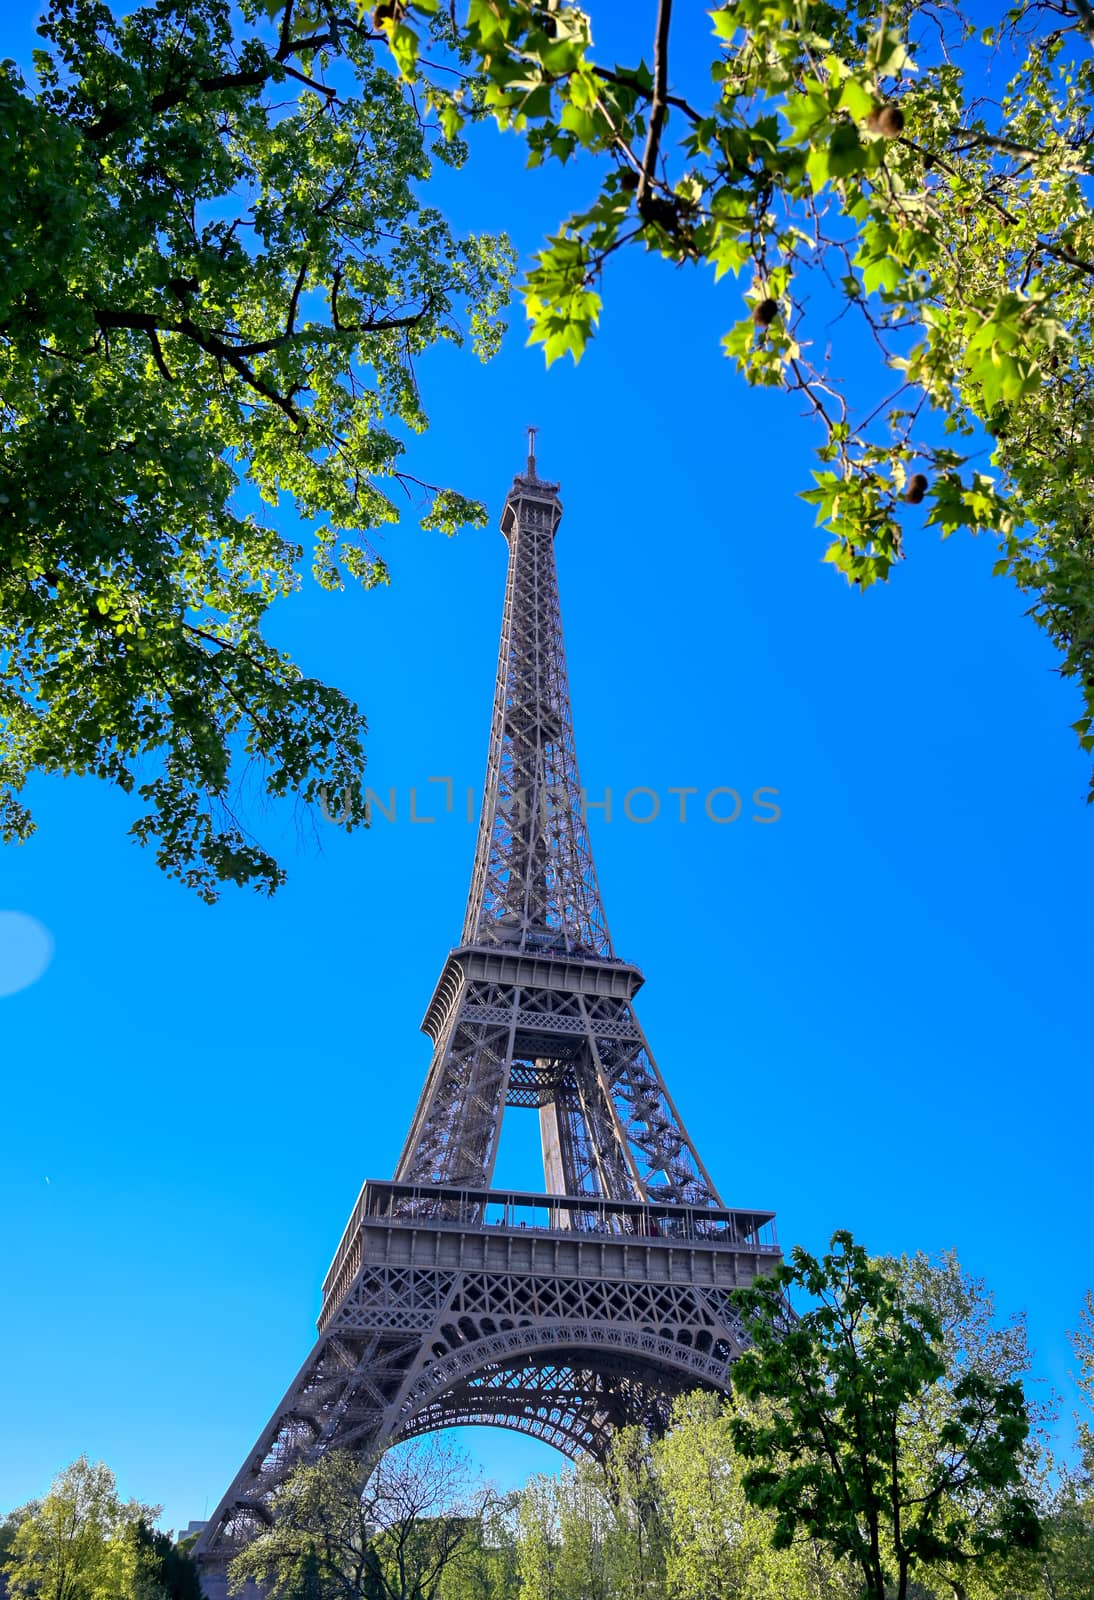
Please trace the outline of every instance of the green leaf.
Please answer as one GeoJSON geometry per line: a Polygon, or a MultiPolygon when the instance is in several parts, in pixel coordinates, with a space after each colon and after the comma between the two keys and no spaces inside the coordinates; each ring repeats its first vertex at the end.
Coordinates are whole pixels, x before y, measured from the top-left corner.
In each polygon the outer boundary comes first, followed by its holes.
{"type": "Polygon", "coordinates": [[[865,150],[853,125],[841,123],[833,130],[828,149],[828,172],[831,177],[844,177],[854,172],[861,170],[865,163],[865,150]]]}
{"type": "Polygon", "coordinates": [[[864,122],[873,110],[875,105],[874,96],[861,80],[854,78],[849,78],[843,83],[837,105],[837,109],[847,111],[856,122],[864,122]]]}

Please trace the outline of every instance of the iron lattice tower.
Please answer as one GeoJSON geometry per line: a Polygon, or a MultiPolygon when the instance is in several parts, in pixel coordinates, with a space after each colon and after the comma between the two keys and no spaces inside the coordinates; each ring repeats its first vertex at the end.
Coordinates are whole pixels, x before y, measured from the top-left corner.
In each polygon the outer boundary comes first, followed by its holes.
{"type": "Polygon", "coordinates": [[[325,1280],[316,1343],[201,1536],[197,1550],[210,1600],[225,1594],[225,1563],[275,1516],[275,1490],[300,1460],[334,1447],[367,1455],[414,1435],[459,1424],[492,1423],[538,1436],[567,1454],[604,1456],[614,1429],[632,1422],[661,1427],[675,1395],[700,1385],[723,1390],[742,1335],[727,1294],[778,1262],[772,1213],[726,1209],[687,1132],[646,1043],[632,1004],[643,975],[614,954],[593,863],[576,760],[553,545],[562,512],[557,486],[537,477],[532,434],[527,470],[515,479],[501,519],[510,554],[486,783],[462,942],[448,956],[422,1025],[434,1044],[432,1063],[393,1182],[366,1181],[325,1280]],[[492,1190],[491,1181],[505,1107],[538,1107],[545,1179],[543,1193],[492,1190]]]}

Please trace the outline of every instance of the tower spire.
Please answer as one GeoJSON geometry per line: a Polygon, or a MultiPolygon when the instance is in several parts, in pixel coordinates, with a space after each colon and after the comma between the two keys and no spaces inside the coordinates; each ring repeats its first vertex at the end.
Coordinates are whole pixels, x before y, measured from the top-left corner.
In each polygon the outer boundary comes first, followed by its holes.
{"type": "Polygon", "coordinates": [[[527,459],[527,477],[534,481],[537,476],[535,447],[538,428],[530,425],[527,429],[528,442],[527,459]]]}

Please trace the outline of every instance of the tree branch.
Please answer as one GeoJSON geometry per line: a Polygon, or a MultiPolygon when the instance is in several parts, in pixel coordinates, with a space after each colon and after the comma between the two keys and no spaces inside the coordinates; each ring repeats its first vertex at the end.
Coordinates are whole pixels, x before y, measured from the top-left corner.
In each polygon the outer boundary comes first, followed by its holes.
{"type": "Polygon", "coordinates": [[[154,359],[159,370],[167,382],[172,383],[174,379],[166,364],[163,352],[158,337],[157,332],[154,328],[147,331],[151,343],[154,359]]]}
{"type": "Polygon", "coordinates": [[[295,323],[300,295],[304,284],[306,280],[308,263],[306,256],[302,262],[292,291],[287,315],[285,333],[286,337],[291,337],[295,330],[295,323]]]}
{"type": "Polygon", "coordinates": [[[1079,24],[1079,30],[1090,42],[1094,44],[1094,6],[1090,5],[1090,0],[1069,0],[1065,9],[1077,16],[1079,24]]]}
{"type": "Polygon", "coordinates": [[[653,86],[646,143],[642,163],[642,171],[637,198],[639,203],[645,198],[655,180],[654,173],[667,104],[668,49],[672,7],[672,0],[659,0],[654,48],[653,86]]]}
{"type": "MultiPolygon", "coordinates": [[[[651,93],[634,73],[608,68],[598,64],[594,68],[596,75],[606,82],[622,85],[630,88],[647,100],[651,99],[651,93]]],[[[702,120],[700,112],[682,97],[665,93],[664,98],[664,105],[681,110],[693,123],[702,120]]]]}
{"type": "Polygon", "coordinates": [[[321,83],[288,64],[283,62],[282,69],[286,75],[296,80],[327,97],[328,104],[338,101],[337,91],[332,87],[321,83]]]}
{"type": "Polygon", "coordinates": [[[97,309],[94,314],[98,326],[105,331],[110,328],[125,328],[145,332],[151,337],[160,332],[171,332],[185,336],[218,359],[228,363],[250,387],[276,405],[302,432],[308,423],[291,400],[272,387],[248,365],[244,358],[246,354],[260,353],[260,348],[274,348],[276,343],[284,342],[284,336],[257,349],[251,346],[231,346],[216,336],[201,329],[187,317],[177,323],[163,321],[151,313],[125,312],[97,309]]]}
{"type": "Polygon", "coordinates": [[[341,323],[337,311],[337,291],[342,275],[336,271],[332,291],[333,329],[294,328],[299,299],[305,281],[307,262],[301,265],[291,296],[285,331],[268,339],[232,344],[212,331],[203,329],[188,317],[173,322],[150,312],[95,308],[94,314],[97,325],[104,333],[115,327],[146,333],[152,343],[154,357],[164,377],[173,382],[157,337],[161,333],[172,333],[189,339],[209,354],[231,366],[249,386],[280,408],[301,431],[308,423],[292,400],[299,387],[285,395],[272,387],[248,365],[248,358],[269,353],[293,341],[306,338],[320,342],[344,335],[360,336],[416,326],[433,310],[434,300],[430,296],[417,311],[350,324],[341,323]]]}

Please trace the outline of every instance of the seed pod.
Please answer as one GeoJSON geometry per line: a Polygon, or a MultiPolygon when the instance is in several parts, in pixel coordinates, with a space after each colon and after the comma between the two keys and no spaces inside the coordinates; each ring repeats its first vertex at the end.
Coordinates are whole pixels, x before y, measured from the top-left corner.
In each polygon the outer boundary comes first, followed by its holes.
{"type": "Polygon", "coordinates": [[[892,104],[886,104],[876,114],[876,122],[877,130],[887,139],[897,138],[903,131],[905,123],[904,115],[899,106],[892,104]]]}
{"type": "Polygon", "coordinates": [[[752,311],[753,320],[758,326],[766,328],[775,320],[779,312],[778,302],[771,298],[767,298],[757,304],[752,311]]]}
{"type": "Polygon", "coordinates": [[[630,167],[621,171],[619,179],[620,188],[626,191],[633,191],[637,189],[640,181],[638,173],[630,167]]]}
{"type": "Polygon", "coordinates": [[[909,481],[904,498],[909,504],[920,504],[923,500],[929,484],[928,478],[923,473],[915,473],[909,481]]]}
{"type": "Polygon", "coordinates": [[[655,224],[672,233],[676,232],[679,221],[678,209],[675,203],[647,191],[638,201],[638,210],[645,222],[655,224]]]}
{"type": "Polygon", "coordinates": [[[383,0],[383,3],[377,5],[373,12],[373,24],[376,29],[382,30],[386,22],[398,23],[401,19],[403,7],[399,0],[383,0]]]}

